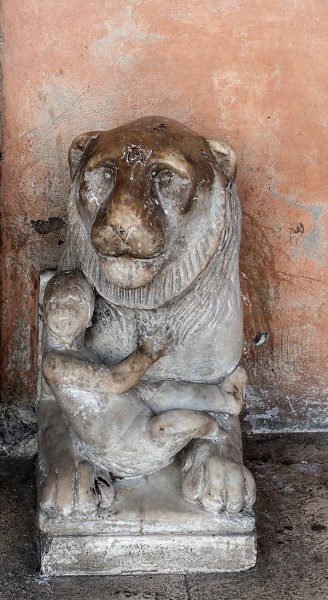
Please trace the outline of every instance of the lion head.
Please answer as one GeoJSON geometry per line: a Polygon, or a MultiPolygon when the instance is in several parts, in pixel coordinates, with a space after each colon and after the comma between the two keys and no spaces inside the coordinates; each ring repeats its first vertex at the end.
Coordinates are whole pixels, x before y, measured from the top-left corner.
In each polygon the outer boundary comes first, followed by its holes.
{"type": "Polygon", "coordinates": [[[88,132],[75,138],[69,150],[69,160],[72,182],[69,204],[69,228],[65,254],[62,264],[63,269],[80,268],[102,297],[115,304],[135,308],[153,308],[161,306],[184,293],[206,268],[220,246],[226,227],[227,185],[234,179],[236,168],[236,154],[228,144],[215,140],[208,140],[173,120],[160,117],[146,117],[107,132],[88,132]]]}

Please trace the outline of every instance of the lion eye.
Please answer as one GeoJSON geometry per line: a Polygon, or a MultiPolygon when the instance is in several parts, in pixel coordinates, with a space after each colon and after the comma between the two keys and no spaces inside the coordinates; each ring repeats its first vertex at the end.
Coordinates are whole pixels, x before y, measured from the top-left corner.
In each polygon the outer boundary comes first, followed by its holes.
{"type": "Polygon", "coordinates": [[[151,174],[154,184],[154,194],[161,204],[164,212],[174,211],[183,212],[188,204],[192,186],[192,182],[188,177],[167,168],[159,170],[154,170],[151,174]]]}
{"type": "Polygon", "coordinates": [[[165,169],[158,172],[154,171],[153,173],[152,171],[152,176],[155,182],[161,184],[167,184],[171,182],[173,176],[172,172],[166,169],[165,169]]]}
{"type": "Polygon", "coordinates": [[[98,210],[109,198],[115,186],[116,175],[116,171],[114,166],[106,164],[84,172],[81,184],[80,197],[83,204],[90,214],[94,215],[98,210]]]}

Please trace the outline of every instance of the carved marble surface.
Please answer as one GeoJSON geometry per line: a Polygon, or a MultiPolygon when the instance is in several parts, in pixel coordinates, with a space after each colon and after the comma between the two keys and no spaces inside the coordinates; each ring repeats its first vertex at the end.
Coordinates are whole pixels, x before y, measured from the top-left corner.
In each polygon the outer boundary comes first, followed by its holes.
{"type": "MultiPolygon", "coordinates": [[[[205,139],[172,120],[149,116],[108,132],[89,132],[74,139],[69,152],[72,183],[68,211],[68,232],[63,260],[45,289],[41,400],[40,404],[39,499],[41,531],[47,534],[50,522],[56,535],[72,535],[81,517],[85,534],[92,535],[94,518],[105,517],[117,501],[120,477],[126,479],[133,498],[138,483],[158,472],[162,487],[167,467],[178,457],[179,483],[172,488],[173,504],[198,505],[195,515],[207,511],[213,524],[220,522],[217,533],[225,536],[222,523],[239,523],[241,528],[230,535],[241,535],[255,499],[255,485],[251,474],[243,464],[239,420],[246,383],[245,371],[238,366],[242,348],[242,311],[239,288],[238,258],[240,237],[240,209],[234,182],[236,159],[233,149],[223,142],[205,139]]],[[[142,510],[149,505],[147,484],[143,484],[142,510]]],[[[255,549],[253,536],[252,548],[248,566],[254,564],[255,549]]],[[[174,523],[176,517],[168,516],[163,505],[163,518],[174,523]]],[[[139,515],[134,515],[134,526],[138,523],[139,515]]],[[[192,526],[186,536],[195,533],[192,526]]],[[[237,559],[232,569],[239,569],[237,559]]]]}

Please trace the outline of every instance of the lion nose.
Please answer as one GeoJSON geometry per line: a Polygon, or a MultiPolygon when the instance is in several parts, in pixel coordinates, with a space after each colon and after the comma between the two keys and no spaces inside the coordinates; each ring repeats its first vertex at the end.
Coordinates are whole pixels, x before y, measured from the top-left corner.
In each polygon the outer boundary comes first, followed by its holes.
{"type": "Polygon", "coordinates": [[[92,241],[97,251],[103,255],[108,256],[120,256],[124,254],[128,254],[135,258],[145,259],[154,257],[162,251],[164,246],[164,235],[160,219],[161,216],[156,206],[151,205],[147,201],[147,206],[143,205],[127,195],[120,195],[120,197],[112,198],[104,213],[97,218],[92,228],[92,241]]]}

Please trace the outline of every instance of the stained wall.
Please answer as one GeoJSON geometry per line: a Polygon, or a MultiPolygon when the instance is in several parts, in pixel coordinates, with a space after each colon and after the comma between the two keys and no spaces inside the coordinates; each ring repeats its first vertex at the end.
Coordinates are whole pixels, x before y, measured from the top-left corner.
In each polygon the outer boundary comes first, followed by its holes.
{"type": "Polygon", "coordinates": [[[327,373],[327,214],[328,174],[327,161],[328,20],[326,0],[165,0],[128,0],[119,3],[112,0],[22,0],[18,3],[2,0],[2,16],[4,39],[2,50],[3,99],[2,186],[2,398],[4,403],[34,404],[36,393],[36,337],[38,281],[40,271],[57,266],[65,236],[65,214],[69,183],[66,154],[71,138],[84,130],[110,128],[145,114],[160,114],[177,119],[198,132],[230,142],[237,150],[239,161],[237,183],[244,212],[241,270],[245,316],[245,345],[243,361],[247,366],[250,382],[244,426],[255,429],[316,428],[328,426],[327,373]]]}

